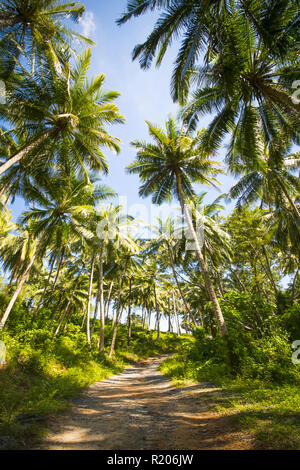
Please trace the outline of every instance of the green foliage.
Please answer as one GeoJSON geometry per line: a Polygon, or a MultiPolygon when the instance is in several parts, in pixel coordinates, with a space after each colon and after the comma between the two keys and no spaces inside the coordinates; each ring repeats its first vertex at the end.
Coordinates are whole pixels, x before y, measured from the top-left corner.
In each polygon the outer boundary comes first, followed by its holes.
{"type": "MultiPolygon", "coordinates": [[[[49,415],[57,412],[69,406],[68,399],[75,396],[84,388],[90,384],[108,377],[113,374],[121,372],[129,361],[158,354],[163,354],[180,347],[181,342],[177,335],[168,333],[161,333],[161,339],[157,342],[155,332],[149,332],[141,328],[134,326],[132,330],[131,348],[127,348],[127,328],[121,324],[116,346],[116,358],[111,362],[100,355],[97,348],[89,349],[85,334],[78,325],[69,324],[65,333],[58,336],[52,341],[53,332],[45,327],[39,329],[34,326],[29,329],[24,328],[24,324],[16,332],[15,323],[15,315],[24,314],[19,304],[15,303],[15,314],[11,317],[10,328],[1,332],[0,339],[5,342],[7,353],[7,365],[0,370],[0,435],[10,436],[14,447],[22,447],[27,445],[43,433],[45,418],[49,415]]],[[[106,329],[106,336],[108,342],[112,334],[112,324],[107,324],[106,329]]],[[[97,333],[93,338],[93,344],[97,342],[97,333]]]]}

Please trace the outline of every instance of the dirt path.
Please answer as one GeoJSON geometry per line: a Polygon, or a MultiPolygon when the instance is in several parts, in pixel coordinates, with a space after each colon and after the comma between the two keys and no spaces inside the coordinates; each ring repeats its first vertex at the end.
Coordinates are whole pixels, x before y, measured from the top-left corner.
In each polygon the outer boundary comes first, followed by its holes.
{"type": "Polygon", "coordinates": [[[209,411],[217,391],[209,386],[193,385],[182,388],[176,388],[156,369],[163,357],[149,359],[127,369],[123,373],[92,385],[80,397],[73,401],[74,405],[72,410],[51,419],[48,425],[49,433],[45,441],[39,448],[44,449],[58,449],[139,450],[222,449],[251,449],[253,445],[250,437],[235,430],[231,418],[209,411]],[[208,402],[207,397],[212,397],[208,402]]]}

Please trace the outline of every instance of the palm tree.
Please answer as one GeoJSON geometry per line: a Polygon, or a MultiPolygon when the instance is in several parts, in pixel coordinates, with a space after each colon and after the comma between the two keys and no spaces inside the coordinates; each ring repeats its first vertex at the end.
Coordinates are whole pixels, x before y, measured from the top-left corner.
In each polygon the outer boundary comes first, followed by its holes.
{"type": "Polygon", "coordinates": [[[94,190],[92,186],[71,177],[67,180],[52,179],[51,184],[45,185],[29,185],[26,189],[27,200],[35,202],[38,206],[33,208],[22,216],[22,224],[26,224],[31,220],[31,225],[30,230],[36,240],[36,247],[19,281],[16,289],[5,311],[0,324],[0,330],[2,330],[5,324],[13,306],[22,288],[29,276],[32,268],[38,256],[42,257],[50,243],[54,238],[59,227],[67,225],[73,233],[82,238],[87,233],[84,225],[86,218],[93,210],[93,206],[96,200],[94,190]]]}
{"type": "MultiPolygon", "coordinates": [[[[172,93],[174,100],[183,100],[189,88],[191,71],[197,66],[201,55],[206,66],[218,53],[227,65],[227,75],[230,79],[229,70],[237,65],[240,58],[234,49],[243,47],[249,49],[247,34],[255,40],[256,50],[260,47],[267,51],[267,55],[278,62],[289,64],[289,57],[297,57],[297,24],[298,12],[296,2],[276,0],[271,3],[267,0],[255,1],[242,0],[238,1],[218,0],[212,1],[196,0],[129,0],[127,10],[117,22],[120,25],[131,19],[154,9],[162,10],[153,30],[144,43],[136,46],[133,52],[133,59],[139,58],[141,68],[148,69],[156,56],[156,64],[160,65],[168,49],[175,39],[181,38],[181,42],[175,63],[172,79],[172,93]],[[231,47],[231,58],[224,55],[224,42],[231,47]]],[[[299,111],[299,105],[293,103],[289,96],[283,90],[281,97],[288,102],[289,107],[299,111]]],[[[226,79],[219,66],[219,73],[226,79]]],[[[273,93],[275,95],[275,88],[272,83],[273,93]]],[[[253,82],[253,89],[258,85],[253,82]]],[[[255,62],[259,62],[255,56],[255,62]]],[[[276,100],[280,94],[279,91],[276,100]]]]}
{"type": "Polygon", "coordinates": [[[63,166],[67,165],[79,168],[88,176],[87,166],[93,170],[107,172],[107,163],[101,149],[103,146],[118,153],[120,140],[108,134],[104,127],[105,124],[124,123],[124,118],[119,114],[117,106],[112,103],[120,95],[116,92],[104,92],[103,87],[105,76],[101,74],[89,82],[86,77],[91,62],[91,50],[89,49],[82,54],[72,71],[67,62],[62,76],[50,70],[47,75],[30,77],[26,76],[21,82],[8,96],[8,103],[3,112],[7,120],[15,126],[10,132],[21,138],[24,131],[27,138],[26,143],[13,154],[6,158],[0,167],[0,175],[19,162],[25,157],[30,156],[31,160],[35,159],[42,154],[47,153],[49,162],[55,160],[63,166]]]}
{"type": "Polygon", "coordinates": [[[160,204],[164,201],[170,201],[173,194],[179,201],[195,245],[195,250],[204,278],[206,291],[213,304],[216,319],[222,336],[227,335],[227,330],[221,309],[212,283],[209,274],[205,260],[202,254],[198,236],[195,230],[188,202],[195,194],[192,183],[213,184],[217,183],[214,176],[221,172],[217,162],[212,161],[199,145],[199,133],[193,138],[189,132],[181,128],[170,118],[166,123],[165,131],[147,122],[149,132],[156,144],[149,144],[138,141],[131,143],[138,150],[137,159],[127,167],[130,173],[137,173],[143,183],[138,194],[145,197],[151,194],[153,203],[160,204]]]}
{"type": "Polygon", "coordinates": [[[105,342],[104,333],[105,320],[104,297],[103,298],[104,288],[103,269],[104,261],[110,250],[111,256],[116,256],[119,249],[123,247],[130,249],[134,246],[128,232],[129,225],[132,220],[131,216],[122,213],[122,207],[119,205],[115,206],[111,204],[108,206],[98,205],[96,209],[96,224],[97,224],[95,233],[97,234],[95,241],[98,247],[99,271],[99,279],[98,292],[100,313],[99,347],[101,355],[104,355],[105,342]]]}
{"type": "MultiPolygon", "coordinates": [[[[139,248],[138,244],[136,242],[130,234],[130,228],[127,221],[127,231],[122,233],[118,229],[119,235],[117,238],[117,263],[119,267],[119,287],[116,302],[116,316],[114,325],[113,330],[113,334],[110,348],[109,357],[111,358],[114,353],[115,345],[119,323],[121,318],[122,306],[123,287],[125,279],[132,265],[136,265],[135,256],[137,255],[139,248]]],[[[128,221],[133,218],[128,217],[128,221]]],[[[131,225],[133,227],[132,222],[131,225]]]]}
{"type": "Polygon", "coordinates": [[[241,180],[231,188],[227,197],[237,199],[237,206],[253,203],[260,199],[261,206],[274,207],[278,208],[281,206],[289,205],[294,215],[300,230],[300,211],[296,199],[300,192],[300,184],[298,176],[294,175],[291,171],[298,169],[300,166],[300,152],[290,153],[292,145],[289,138],[279,133],[269,146],[264,143],[262,134],[258,128],[256,134],[258,142],[256,147],[261,150],[252,156],[252,162],[244,155],[243,148],[239,145],[234,146],[228,160],[230,170],[236,174],[243,174],[241,180]]]}
{"type": "Polygon", "coordinates": [[[32,70],[41,65],[43,60],[50,59],[59,69],[60,65],[60,56],[59,52],[62,47],[68,47],[73,39],[82,40],[86,42],[93,43],[89,39],[77,34],[68,27],[66,22],[70,19],[76,22],[80,20],[85,10],[84,5],[78,2],[59,2],[56,0],[2,0],[0,6],[0,44],[1,54],[0,69],[4,74],[10,74],[20,60],[20,55],[24,59],[30,58],[31,66],[32,70]]]}
{"type": "Polygon", "coordinates": [[[159,250],[159,254],[162,255],[162,251],[165,247],[167,251],[170,266],[172,270],[173,276],[180,294],[186,310],[195,326],[196,326],[196,322],[192,312],[191,312],[181,287],[175,267],[175,252],[180,250],[182,244],[182,240],[176,240],[176,231],[179,232],[181,227],[176,230],[175,221],[168,217],[164,223],[163,223],[161,219],[157,218],[157,226],[153,228],[156,236],[152,241],[150,245],[152,249],[159,250]]]}

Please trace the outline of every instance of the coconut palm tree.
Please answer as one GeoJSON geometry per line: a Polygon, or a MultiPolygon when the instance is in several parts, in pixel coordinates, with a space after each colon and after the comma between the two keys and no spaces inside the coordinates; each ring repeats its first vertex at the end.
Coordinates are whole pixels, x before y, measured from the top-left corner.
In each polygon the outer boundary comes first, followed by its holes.
{"type": "Polygon", "coordinates": [[[152,194],[153,203],[160,204],[165,201],[169,201],[174,195],[179,201],[186,220],[204,278],[206,290],[209,297],[213,304],[216,319],[222,336],[228,334],[224,319],[201,249],[199,238],[194,227],[189,205],[189,201],[195,194],[193,187],[193,183],[211,184],[215,185],[216,181],[214,176],[221,172],[217,162],[212,161],[199,145],[199,133],[194,137],[187,131],[181,128],[170,117],[167,121],[165,130],[164,130],[147,122],[148,130],[155,144],[136,141],[131,144],[137,149],[137,159],[126,168],[131,173],[138,173],[143,184],[140,187],[139,194],[144,197],[152,194]]]}
{"type": "Polygon", "coordinates": [[[179,238],[182,227],[177,227],[176,229],[175,221],[169,217],[165,222],[158,218],[157,219],[157,226],[153,226],[155,237],[151,242],[150,246],[152,250],[159,251],[160,257],[163,255],[163,249],[166,248],[169,264],[171,268],[175,282],[180,293],[181,298],[184,304],[186,312],[190,316],[193,323],[196,327],[196,322],[187,302],[181,287],[175,267],[175,259],[176,255],[175,253],[182,249],[182,239],[176,239],[176,234],[179,238]]]}
{"type": "MultiPolygon", "coordinates": [[[[134,17],[140,16],[150,10],[157,9],[161,11],[154,28],[145,42],[136,46],[133,52],[133,59],[139,58],[141,68],[148,69],[156,56],[156,64],[160,65],[169,47],[179,37],[181,41],[174,68],[171,87],[174,100],[181,100],[185,97],[189,87],[191,71],[198,65],[201,57],[206,65],[218,54],[222,62],[227,64],[227,78],[230,78],[230,68],[236,67],[240,59],[236,52],[236,48],[249,48],[247,33],[255,40],[256,50],[260,47],[266,51],[268,56],[279,62],[288,64],[290,57],[297,58],[298,12],[296,2],[290,1],[275,0],[271,3],[267,0],[249,0],[229,1],[217,0],[211,1],[199,0],[129,0],[126,11],[116,23],[122,24],[134,17]],[[224,55],[224,43],[231,47],[231,57],[224,55]]],[[[299,105],[295,104],[285,92],[281,91],[281,97],[288,102],[289,107],[299,111],[299,105]]],[[[274,99],[279,99],[280,92],[275,98],[277,92],[273,83],[269,85],[269,96],[274,95],[274,99]],[[270,86],[274,88],[272,92],[270,86]]],[[[248,73],[249,81],[253,82],[253,90],[257,85],[253,80],[256,75],[248,73]]],[[[219,74],[224,76],[224,71],[218,66],[219,74]]],[[[260,63],[257,56],[254,62],[260,63]]],[[[247,81],[247,74],[242,78],[247,81]]],[[[235,79],[240,69],[237,69],[235,79]]]]}
{"type": "Polygon", "coordinates": [[[62,2],[55,0],[3,0],[0,4],[0,48],[1,52],[0,69],[4,75],[11,74],[17,64],[21,62],[21,58],[30,60],[31,71],[42,65],[43,60],[49,59],[60,69],[60,57],[59,52],[62,47],[67,47],[71,45],[72,40],[77,39],[92,44],[92,41],[71,30],[67,25],[67,21],[78,22],[82,16],[85,10],[84,5],[78,2],[62,2]]]}
{"type": "Polygon", "coordinates": [[[84,238],[87,233],[89,233],[85,227],[86,218],[92,213],[94,204],[97,200],[97,193],[91,185],[88,185],[84,182],[71,177],[68,180],[52,179],[51,184],[29,185],[26,189],[26,197],[29,202],[34,202],[36,206],[22,216],[22,224],[26,224],[31,221],[30,230],[36,241],[36,247],[19,281],[16,289],[5,311],[0,324],[0,329],[3,329],[12,308],[23,286],[27,280],[38,256],[42,258],[51,242],[60,228],[67,225],[69,230],[79,238],[84,238]]]}
{"type": "Polygon", "coordinates": [[[11,132],[21,138],[24,131],[26,136],[26,143],[14,153],[8,156],[4,153],[0,158],[5,161],[0,165],[0,175],[19,162],[25,157],[31,156],[31,161],[47,152],[48,162],[55,161],[62,166],[66,165],[80,169],[88,176],[87,167],[93,170],[107,172],[107,163],[101,149],[105,147],[118,153],[120,140],[110,135],[105,129],[104,125],[124,122],[124,118],[119,114],[117,106],[112,102],[120,95],[116,92],[103,92],[103,85],[106,77],[102,74],[88,82],[86,76],[91,62],[91,50],[87,49],[71,71],[67,61],[62,76],[50,69],[48,75],[25,76],[21,83],[9,93],[6,106],[2,105],[0,110],[8,121],[14,126],[11,132]]]}
{"type": "MultiPolygon", "coordinates": [[[[116,315],[113,330],[113,334],[110,348],[109,357],[113,357],[117,335],[119,323],[121,319],[122,305],[123,289],[125,278],[129,274],[129,278],[131,275],[132,266],[136,266],[137,261],[135,258],[138,253],[139,249],[138,243],[130,234],[130,227],[127,221],[127,228],[125,233],[123,233],[118,230],[120,235],[117,238],[117,263],[119,267],[119,279],[118,292],[116,302],[116,315]]],[[[128,221],[133,218],[128,217],[128,221]]]]}
{"type": "MultiPolygon", "coordinates": [[[[96,225],[95,230],[96,235],[95,239],[95,243],[97,247],[97,255],[99,263],[99,275],[98,294],[100,313],[99,350],[101,354],[104,355],[105,342],[104,333],[105,318],[104,293],[104,287],[103,268],[105,259],[106,259],[110,253],[110,257],[118,258],[118,250],[122,249],[122,248],[130,250],[135,246],[130,237],[130,225],[133,219],[128,214],[122,214],[122,208],[119,204],[115,206],[111,204],[105,207],[102,203],[96,207],[96,214],[95,221],[96,225]]],[[[115,329],[117,330],[118,322],[115,329]]]]}
{"type": "Polygon", "coordinates": [[[230,157],[228,160],[230,170],[234,173],[243,175],[239,182],[232,187],[228,194],[229,198],[237,199],[237,206],[254,203],[258,200],[261,200],[261,205],[270,208],[274,207],[278,208],[284,205],[289,205],[299,225],[300,223],[300,210],[298,205],[296,199],[300,192],[300,186],[299,177],[292,172],[300,167],[300,152],[290,153],[292,146],[290,139],[285,135],[278,133],[278,135],[268,147],[264,142],[262,134],[258,127],[256,134],[258,140],[257,147],[260,151],[254,154],[251,161],[244,155],[243,148],[238,144],[233,147],[230,157]]]}

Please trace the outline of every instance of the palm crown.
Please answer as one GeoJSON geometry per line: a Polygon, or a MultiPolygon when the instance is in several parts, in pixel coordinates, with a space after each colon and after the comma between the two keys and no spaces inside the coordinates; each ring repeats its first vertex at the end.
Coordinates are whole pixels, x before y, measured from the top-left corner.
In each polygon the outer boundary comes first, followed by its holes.
{"type": "Polygon", "coordinates": [[[170,118],[166,123],[164,130],[146,121],[149,130],[149,134],[153,137],[155,144],[150,144],[139,141],[132,142],[132,145],[137,148],[137,159],[127,167],[129,173],[138,173],[142,182],[139,193],[143,196],[147,196],[153,194],[152,199],[154,203],[160,204],[164,201],[169,201],[173,195],[180,200],[178,189],[177,177],[180,177],[184,192],[187,197],[191,197],[195,194],[193,188],[192,183],[199,182],[205,184],[216,184],[215,175],[221,172],[219,163],[210,159],[208,155],[203,152],[199,144],[200,132],[194,137],[188,132],[184,128],[180,128],[176,122],[170,118]]]}

